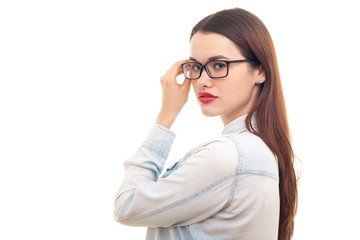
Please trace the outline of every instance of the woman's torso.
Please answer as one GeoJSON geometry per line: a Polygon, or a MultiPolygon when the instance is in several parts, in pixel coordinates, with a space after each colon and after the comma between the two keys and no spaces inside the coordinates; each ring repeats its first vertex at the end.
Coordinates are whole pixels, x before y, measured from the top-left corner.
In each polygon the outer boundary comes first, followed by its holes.
{"type": "MultiPolygon", "coordinates": [[[[147,239],[169,240],[174,239],[247,239],[255,240],[258,239],[277,239],[279,216],[279,209],[278,168],[276,158],[261,139],[248,131],[244,125],[243,119],[238,119],[225,128],[222,136],[213,140],[202,144],[188,152],[184,157],[165,172],[162,177],[165,178],[182,167],[190,157],[206,146],[208,146],[215,142],[221,142],[234,150],[234,154],[219,160],[234,167],[234,174],[223,181],[227,181],[228,184],[219,183],[219,186],[211,186],[214,193],[206,196],[208,201],[216,201],[220,197],[224,197],[216,195],[217,188],[226,187],[228,191],[227,201],[225,205],[218,211],[210,217],[195,223],[188,224],[178,223],[168,227],[148,228],[147,235],[147,239]]],[[[205,172],[199,172],[199,175],[211,173],[205,172]]],[[[199,195],[205,190],[199,189],[199,195]]],[[[196,208],[196,203],[191,207],[196,208]]],[[[224,178],[219,177],[219,181],[224,178]]]]}

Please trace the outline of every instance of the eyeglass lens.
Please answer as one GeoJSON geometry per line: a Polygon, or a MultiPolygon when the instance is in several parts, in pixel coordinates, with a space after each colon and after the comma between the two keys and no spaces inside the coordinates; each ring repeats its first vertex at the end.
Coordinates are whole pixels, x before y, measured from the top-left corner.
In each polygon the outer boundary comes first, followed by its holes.
{"type": "Polygon", "coordinates": [[[201,64],[194,62],[190,62],[183,65],[183,71],[186,78],[195,79],[199,78],[204,67],[211,78],[212,77],[218,78],[226,76],[228,70],[227,63],[223,61],[211,61],[202,66],[201,64]]]}

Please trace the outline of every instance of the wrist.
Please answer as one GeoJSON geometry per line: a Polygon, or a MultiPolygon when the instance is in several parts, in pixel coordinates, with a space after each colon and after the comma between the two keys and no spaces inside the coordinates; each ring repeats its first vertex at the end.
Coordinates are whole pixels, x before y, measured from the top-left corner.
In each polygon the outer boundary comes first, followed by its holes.
{"type": "Polygon", "coordinates": [[[157,118],[156,123],[157,124],[158,124],[169,129],[170,129],[177,116],[177,114],[172,114],[162,111],[161,110],[157,118]]]}

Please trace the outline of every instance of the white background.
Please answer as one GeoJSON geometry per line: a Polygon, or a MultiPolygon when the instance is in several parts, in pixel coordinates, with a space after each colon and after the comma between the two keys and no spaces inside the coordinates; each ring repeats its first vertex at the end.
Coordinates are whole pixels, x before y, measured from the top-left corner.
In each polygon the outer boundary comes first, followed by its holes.
{"type": "MultiPolygon", "coordinates": [[[[116,1],[100,0],[24,1],[0,1],[0,239],[144,239],[145,229],[122,226],[113,220],[113,200],[124,174],[122,164],[138,147],[155,121],[161,102],[161,91],[159,79],[175,61],[189,57],[189,30],[202,18],[216,11],[232,7],[242,7],[252,12],[262,19],[269,29],[276,47],[293,139],[293,147],[301,162],[301,176],[299,184],[299,209],[296,221],[294,239],[359,239],[358,227],[359,207],[359,107],[359,13],[356,1],[235,1],[196,1],[192,0],[172,1],[116,1]]],[[[193,92],[190,99],[171,129],[178,134],[168,164],[181,158],[186,151],[202,141],[219,135],[224,127],[218,118],[202,117],[193,92]]]]}

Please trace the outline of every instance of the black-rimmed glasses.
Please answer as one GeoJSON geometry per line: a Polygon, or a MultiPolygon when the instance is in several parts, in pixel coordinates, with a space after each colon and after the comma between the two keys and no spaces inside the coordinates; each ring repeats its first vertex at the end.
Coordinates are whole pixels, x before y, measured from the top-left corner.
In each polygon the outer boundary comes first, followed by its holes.
{"type": "Polygon", "coordinates": [[[199,79],[201,76],[203,69],[205,69],[209,77],[214,78],[223,78],[227,76],[228,74],[229,68],[229,64],[231,63],[248,62],[253,62],[253,60],[248,59],[245,59],[241,60],[235,60],[231,61],[221,60],[213,60],[208,62],[204,65],[201,64],[197,62],[189,62],[182,64],[181,65],[185,78],[192,80],[199,79]]]}

